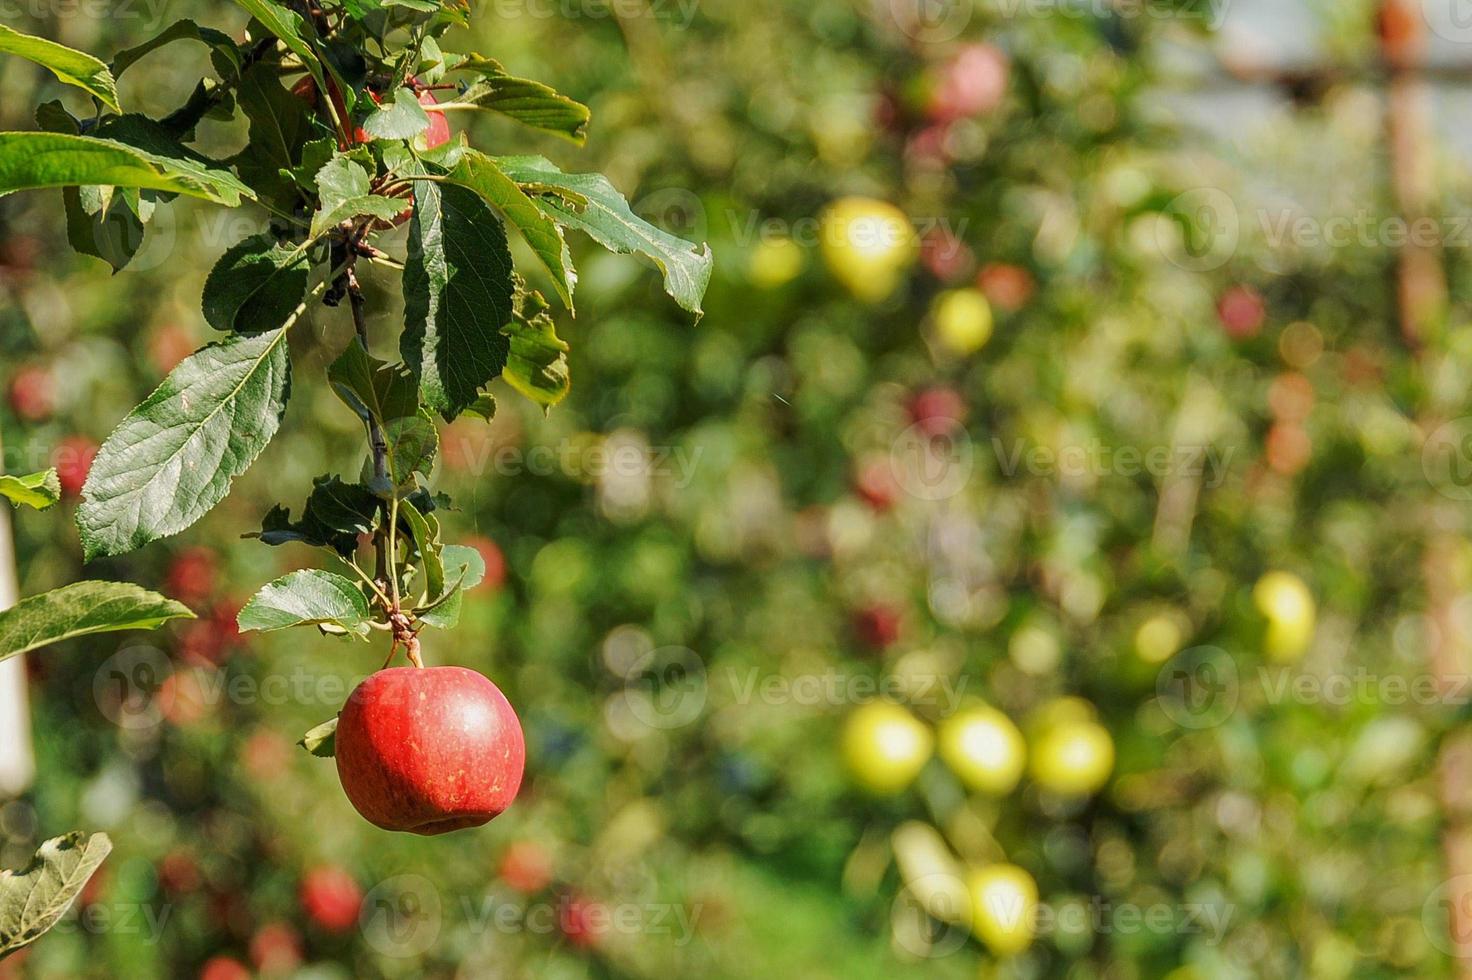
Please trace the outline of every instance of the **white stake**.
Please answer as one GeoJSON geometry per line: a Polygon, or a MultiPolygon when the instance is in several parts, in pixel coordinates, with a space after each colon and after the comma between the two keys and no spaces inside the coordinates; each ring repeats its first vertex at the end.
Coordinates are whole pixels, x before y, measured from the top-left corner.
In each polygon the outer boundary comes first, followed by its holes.
{"type": "MultiPolygon", "coordinates": [[[[16,656],[0,662],[0,800],[19,795],[29,787],[35,775],[35,765],[32,747],[26,673],[24,656],[16,656]]],[[[0,501],[0,611],[11,608],[19,599],[14,547],[8,503],[0,501]]],[[[3,442],[0,442],[0,472],[3,472],[3,442]]]]}

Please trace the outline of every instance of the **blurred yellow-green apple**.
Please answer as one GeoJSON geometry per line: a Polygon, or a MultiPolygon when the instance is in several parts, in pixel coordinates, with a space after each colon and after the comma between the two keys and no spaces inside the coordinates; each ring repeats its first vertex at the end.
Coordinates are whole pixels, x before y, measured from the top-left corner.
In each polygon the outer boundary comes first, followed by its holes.
{"type": "Polygon", "coordinates": [[[968,875],[967,884],[971,902],[972,931],[997,957],[1015,956],[1029,947],[1035,934],[1038,899],[1037,883],[1026,870],[1011,864],[999,863],[976,869],[968,875]]]}
{"type": "Polygon", "coordinates": [[[968,789],[999,795],[1009,793],[1017,784],[1025,768],[1026,746],[1022,734],[1014,723],[1002,712],[990,707],[978,706],[964,709],[946,720],[939,729],[938,752],[943,761],[968,789]]]}
{"type": "Polygon", "coordinates": [[[979,351],[990,339],[993,329],[993,314],[987,298],[978,290],[971,288],[962,288],[943,292],[936,297],[931,309],[931,317],[935,338],[944,348],[958,355],[967,356],[979,351]]]}
{"type": "Polygon", "coordinates": [[[847,768],[858,783],[871,792],[883,795],[901,792],[914,780],[931,756],[934,738],[929,728],[905,708],[892,702],[876,701],[857,708],[846,721],[842,735],[842,754],[847,768]]]}
{"type": "Polygon", "coordinates": [[[893,205],[881,200],[861,197],[844,197],[829,204],[820,217],[820,248],[826,265],[835,278],[859,298],[874,303],[882,301],[894,292],[906,271],[915,260],[917,248],[914,229],[906,215],[893,205]]]}
{"type": "Polygon", "coordinates": [[[1293,662],[1305,652],[1312,640],[1316,619],[1316,608],[1314,598],[1303,580],[1290,572],[1272,571],[1262,576],[1254,587],[1253,594],[1254,603],[1268,624],[1264,638],[1264,647],[1270,658],[1280,662],[1293,662]]]}
{"type": "Polygon", "coordinates": [[[1043,707],[1033,719],[1030,758],[1030,769],[1033,780],[1043,789],[1064,796],[1088,796],[1103,788],[1112,771],[1115,757],[1113,741],[1108,731],[1098,722],[1092,704],[1077,698],[1060,698],[1043,707]]]}

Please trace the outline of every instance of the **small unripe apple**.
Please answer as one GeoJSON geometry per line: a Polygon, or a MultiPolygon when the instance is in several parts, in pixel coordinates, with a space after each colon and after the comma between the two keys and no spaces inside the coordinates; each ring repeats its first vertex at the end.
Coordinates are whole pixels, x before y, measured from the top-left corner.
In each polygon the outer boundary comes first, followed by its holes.
{"type": "Polygon", "coordinates": [[[372,674],[355,689],[340,714],[335,740],[336,764],[345,793],[363,818],[383,829],[431,835],[482,825],[500,814],[516,799],[526,762],[524,736],[517,715],[499,688],[483,675],[459,666],[391,668],[372,674]]]}
{"type": "Polygon", "coordinates": [[[1139,659],[1150,664],[1162,664],[1179,652],[1185,639],[1185,627],[1181,616],[1163,611],[1150,616],[1139,625],[1134,636],[1134,649],[1139,659]]]}
{"type": "Polygon", "coordinates": [[[753,249],[748,259],[748,277],[754,286],[764,289],[776,289],[792,281],[802,272],[807,260],[806,254],[802,247],[790,238],[764,238],[753,249]]]}
{"type": "Polygon", "coordinates": [[[1256,606],[1267,622],[1264,644],[1267,652],[1272,659],[1282,662],[1295,661],[1306,651],[1314,636],[1316,617],[1316,605],[1312,594],[1302,579],[1292,573],[1281,571],[1272,571],[1262,576],[1254,587],[1253,598],[1256,606]]]}
{"type": "Polygon", "coordinates": [[[934,740],[931,730],[905,708],[892,702],[876,701],[863,706],[852,713],[846,721],[842,735],[842,754],[848,770],[859,784],[875,794],[886,795],[901,792],[915,779],[931,756],[934,740]]]}
{"type": "Polygon", "coordinates": [[[881,200],[858,197],[847,197],[831,202],[820,216],[820,250],[826,264],[835,277],[860,299],[873,303],[880,302],[896,290],[903,274],[914,261],[917,249],[914,229],[906,215],[893,205],[881,200]]]}
{"type": "Polygon", "coordinates": [[[325,931],[340,934],[350,931],[358,923],[363,899],[362,890],[353,876],[343,869],[335,866],[323,866],[312,869],[304,878],[298,891],[301,906],[308,919],[325,931]]]}
{"type": "Polygon", "coordinates": [[[973,354],[982,348],[991,337],[993,329],[993,315],[986,297],[976,289],[964,288],[943,292],[934,300],[931,313],[936,339],[951,352],[964,356],[973,354]]]}
{"type": "Polygon", "coordinates": [[[998,795],[1009,793],[1018,783],[1025,767],[1026,749],[1024,738],[1014,723],[1002,712],[990,707],[974,707],[959,712],[941,724],[938,743],[940,757],[956,776],[971,790],[998,795]]]}
{"type": "Polygon", "coordinates": [[[1096,721],[1092,706],[1080,699],[1064,698],[1045,706],[1033,724],[1034,735],[1030,754],[1032,779],[1043,789],[1064,796],[1082,797],[1092,795],[1104,786],[1113,770],[1115,755],[1113,741],[1108,731],[1096,721]]]}
{"type": "Polygon", "coordinates": [[[1004,957],[1019,954],[1031,945],[1036,927],[1038,892],[1036,882],[1026,870],[1011,864],[995,864],[972,871],[966,880],[971,902],[971,929],[996,956],[1004,957]]]}

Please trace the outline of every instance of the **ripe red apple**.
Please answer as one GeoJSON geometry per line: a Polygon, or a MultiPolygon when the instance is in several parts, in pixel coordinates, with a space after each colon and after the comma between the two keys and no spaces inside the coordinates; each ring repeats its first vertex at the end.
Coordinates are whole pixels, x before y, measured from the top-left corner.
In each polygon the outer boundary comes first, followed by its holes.
{"type": "Polygon", "coordinates": [[[876,455],[860,463],[854,477],[854,490],[872,509],[878,512],[888,511],[895,505],[901,492],[901,488],[893,472],[889,457],[876,455]]]}
{"type": "Polygon", "coordinates": [[[333,866],[322,866],[310,870],[301,883],[299,897],[304,913],[317,926],[330,933],[346,933],[358,923],[363,897],[362,891],[356,880],[344,869],[333,866]]]}
{"type": "Polygon", "coordinates": [[[250,980],[251,975],[249,969],[237,960],[230,957],[221,955],[212,957],[203,966],[199,974],[199,980],[250,980]]]}
{"type": "Polygon", "coordinates": [[[87,479],[93,461],[100,447],[97,443],[83,436],[74,436],[63,439],[58,445],[53,456],[54,465],[57,470],[63,494],[68,497],[74,498],[80,495],[87,479]]]}
{"type": "Polygon", "coordinates": [[[1023,267],[1008,263],[990,263],[982,268],[977,278],[976,285],[993,305],[1006,312],[1014,312],[1025,306],[1032,296],[1035,289],[1035,283],[1031,274],[1023,267]]]}
{"type": "Polygon", "coordinates": [[[999,107],[1006,95],[1010,73],[1009,59],[1002,50],[990,44],[979,43],[966,45],[944,67],[932,93],[927,112],[933,120],[945,122],[990,113],[999,107]]]}
{"type": "Polygon", "coordinates": [[[509,846],[503,855],[498,874],[511,888],[524,894],[535,894],[549,885],[555,873],[552,858],[541,846],[531,841],[518,841],[509,846]]]}
{"type": "Polygon", "coordinates": [[[201,883],[200,869],[194,858],[187,850],[177,848],[167,853],[159,862],[156,873],[160,885],[170,897],[196,892],[201,883]]]}
{"type": "Polygon", "coordinates": [[[975,256],[967,245],[948,230],[935,227],[923,237],[920,244],[922,262],[935,278],[946,284],[954,284],[968,277],[975,268],[975,256]]]}
{"type": "Polygon", "coordinates": [[[50,418],[55,409],[54,384],[51,374],[43,368],[33,366],[24,368],[16,373],[9,388],[9,404],[19,418],[28,422],[43,422],[50,418]]]}
{"type": "Polygon", "coordinates": [[[497,686],[480,674],[459,666],[392,668],[373,674],[357,687],[342,710],[336,734],[336,764],[345,793],[363,818],[383,829],[433,835],[484,824],[503,812],[515,798],[521,784],[525,760],[524,733],[513,709],[497,686]]]}

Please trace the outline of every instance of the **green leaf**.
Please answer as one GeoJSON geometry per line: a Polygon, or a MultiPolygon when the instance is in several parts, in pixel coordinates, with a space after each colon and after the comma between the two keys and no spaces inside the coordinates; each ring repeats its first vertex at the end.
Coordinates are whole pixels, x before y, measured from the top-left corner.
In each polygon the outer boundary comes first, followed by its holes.
{"type": "Polygon", "coordinates": [[[146,152],[110,139],[43,132],[0,133],[0,196],[24,189],[86,185],[106,185],[143,188],[184,194],[235,207],[243,197],[251,197],[251,191],[226,171],[206,171],[197,164],[180,159],[146,152]]]}
{"type": "Polygon", "coordinates": [[[512,76],[495,60],[471,55],[453,68],[458,71],[470,72],[480,76],[455,102],[499,112],[526,125],[560,135],[580,145],[584,143],[591,114],[588,107],[559,93],[543,83],[512,76]]]}
{"type": "Polygon", "coordinates": [[[405,87],[396,91],[392,102],[379,108],[364,120],[361,128],[373,139],[407,140],[427,130],[430,124],[430,119],[414,93],[405,87]]]}
{"type": "Polygon", "coordinates": [[[309,730],[297,743],[313,755],[322,758],[333,758],[335,754],[335,734],[338,724],[338,718],[334,718],[309,730]]]}
{"type": "Polygon", "coordinates": [[[234,478],[244,472],[274,436],[283,415],[290,388],[290,365],[285,341],[287,326],[253,336],[238,335],[201,350],[182,361],[154,393],[125,418],[100,449],[85,485],[77,520],[87,561],[100,555],[118,555],[188,528],[227,494],[234,478]]]}
{"type": "Polygon", "coordinates": [[[519,229],[534,253],[550,273],[558,295],[569,309],[573,308],[573,292],[576,282],[576,274],[560,226],[513,180],[500,170],[493,159],[477,151],[467,151],[457,166],[448,174],[447,179],[473,191],[519,229]]]}
{"type": "Polygon", "coordinates": [[[0,660],[64,640],[91,634],[137,629],[151,630],[173,619],[194,618],[194,614],[180,603],[128,583],[84,581],[22,600],[10,609],[0,613],[0,660]]]}
{"type": "Polygon", "coordinates": [[[0,54],[11,54],[24,58],[48,69],[62,82],[85,90],[115,112],[121,112],[113,74],[104,63],[92,56],[46,39],[22,33],[0,24],[0,54]]]}
{"type": "Polygon", "coordinates": [[[481,419],[486,422],[494,421],[497,409],[497,404],[493,395],[483,391],[479,395],[476,401],[465,409],[465,413],[481,419]]]}
{"type": "Polygon", "coordinates": [[[372,356],[356,336],[328,370],[328,381],[337,396],[366,423],[371,420],[381,423],[415,415],[419,409],[416,384],[410,371],[402,364],[391,365],[372,356]]]}
{"type": "Polygon", "coordinates": [[[307,165],[307,146],[326,139],[327,155],[316,157],[308,175],[314,175],[336,150],[336,141],[303,101],[290,93],[283,85],[275,65],[263,62],[248,68],[237,87],[237,100],[240,108],[249,121],[249,139],[245,148],[232,160],[242,179],[264,199],[290,213],[303,198],[297,187],[308,180],[293,173],[297,167],[307,165]]]}
{"type": "Polygon", "coordinates": [[[438,523],[432,518],[426,518],[408,499],[399,503],[399,511],[408,526],[426,578],[428,596],[431,601],[439,599],[444,591],[445,571],[441,555],[441,545],[438,539],[438,523]]]}
{"type": "Polygon", "coordinates": [[[203,43],[211,49],[212,54],[218,54],[234,67],[238,75],[241,60],[238,47],[229,35],[214,29],[201,26],[192,20],[180,19],[147,41],[119,52],[114,56],[111,69],[114,77],[118,78],[132,65],[159,48],[178,40],[191,40],[203,43]]]}
{"type": "Polygon", "coordinates": [[[235,207],[241,198],[252,198],[252,192],[231,173],[226,164],[209,158],[186,146],[163,125],[139,113],[108,118],[93,131],[93,136],[121,144],[131,148],[189,181],[193,186],[207,190],[214,195],[211,199],[235,207]]]}
{"type": "Polygon", "coordinates": [[[460,545],[444,545],[441,555],[447,580],[452,583],[441,598],[416,614],[417,618],[428,625],[443,629],[451,629],[459,623],[463,605],[463,593],[479,585],[485,578],[485,562],[479,551],[471,547],[460,545]]]}
{"type": "Polygon", "coordinates": [[[556,335],[554,321],[541,294],[527,289],[518,277],[514,315],[501,330],[510,340],[510,352],[502,376],[513,388],[545,408],[557,404],[568,394],[571,385],[567,359],[568,345],[556,335]]]}
{"type": "Polygon", "coordinates": [[[328,625],[363,636],[367,635],[372,612],[358,584],[348,578],[326,570],[307,569],[293,572],[266,585],[243,607],[237,618],[240,631],[269,631],[304,625],[328,625]]]}
{"type": "Polygon", "coordinates": [[[405,300],[405,327],[401,337],[401,354],[418,377],[424,402],[449,421],[478,399],[480,389],[502,371],[509,353],[509,341],[499,331],[512,314],[512,261],[504,226],[475,193],[455,185],[440,186],[428,181],[415,181],[415,210],[411,225],[403,288],[405,300]]]}
{"type": "Polygon", "coordinates": [[[370,176],[363,166],[346,156],[338,156],[327,163],[317,174],[316,181],[321,198],[321,205],[312,222],[311,235],[317,238],[342,221],[364,215],[370,215],[384,221],[392,221],[407,208],[407,201],[372,194],[370,176]]]}
{"type": "Polygon", "coordinates": [[[18,871],[0,871],[0,959],[37,939],[53,927],[67,911],[111,850],[111,842],[107,835],[76,832],[43,843],[27,867],[18,871]]]}
{"type": "MultiPolygon", "coordinates": [[[[414,489],[413,478],[415,473],[429,474],[439,446],[438,431],[429,412],[421,410],[414,415],[391,420],[384,424],[383,429],[388,450],[387,458],[389,487],[374,487],[386,498],[398,490],[401,497],[404,489],[414,489]]],[[[371,458],[365,465],[365,479],[375,478],[371,458]]]]}
{"type": "Polygon", "coordinates": [[[211,271],[204,285],[202,304],[205,318],[216,329],[229,332],[258,332],[279,327],[291,316],[306,294],[310,272],[310,262],[305,248],[279,243],[269,232],[248,238],[227,250],[211,271]]]}
{"type": "Polygon", "coordinates": [[[298,13],[270,0],[234,0],[237,4],[248,12],[268,31],[282,41],[291,52],[296,55],[316,83],[319,92],[327,92],[327,87],[323,71],[324,65],[312,41],[315,36],[313,29],[298,13]]]}
{"type": "Polygon", "coordinates": [[[87,188],[67,187],[62,189],[66,217],[68,242],[77,253],[95,257],[107,262],[115,272],[125,267],[141,247],[145,236],[144,222],[135,210],[129,194],[114,194],[104,209],[89,212],[84,202],[84,192],[87,188]]]}
{"type": "Polygon", "coordinates": [[[25,505],[37,510],[45,510],[56,504],[60,500],[61,490],[57,472],[54,468],[47,471],[20,476],[0,475],[0,495],[19,505],[25,505]]]}
{"type": "Polygon", "coordinates": [[[317,478],[312,492],[307,499],[301,522],[292,522],[289,511],[278,505],[269,512],[263,522],[262,531],[256,536],[265,543],[273,546],[294,542],[331,548],[340,555],[347,556],[357,550],[359,534],[370,534],[378,527],[381,510],[379,500],[367,487],[345,483],[337,476],[317,478]]]}
{"type": "Polygon", "coordinates": [[[623,196],[600,174],[564,174],[543,157],[525,156],[494,158],[498,166],[515,181],[528,187],[559,192],[536,196],[537,203],[559,223],[583,231],[606,248],[616,252],[642,254],[652,259],[664,274],[665,289],[681,307],[699,316],[703,313],[700,304],[710,278],[713,260],[709,245],[694,246],[649,224],[632,212],[623,196]],[[585,200],[584,206],[574,207],[557,195],[566,191],[585,200]]]}

